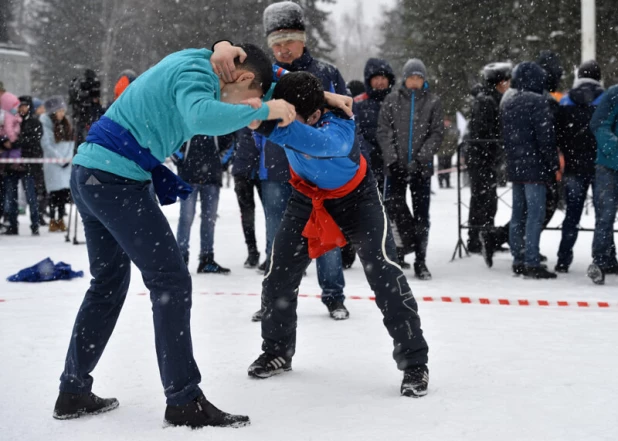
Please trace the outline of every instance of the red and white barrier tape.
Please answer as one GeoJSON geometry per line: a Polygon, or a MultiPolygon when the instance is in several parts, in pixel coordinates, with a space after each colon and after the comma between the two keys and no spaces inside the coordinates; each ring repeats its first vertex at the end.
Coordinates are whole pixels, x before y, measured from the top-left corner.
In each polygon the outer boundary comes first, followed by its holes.
{"type": "MultiPolygon", "coordinates": [[[[494,298],[472,297],[459,297],[443,296],[439,297],[425,296],[416,297],[417,302],[460,304],[473,304],[484,305],[507,306],[533,307],[544,308],[556,307],[562,309],[566,308],[585,309],[606,309],[618,310],[618,301],[585,301],[571,300],[567,301],[561,300],[519,299],[494,298]]],[[[199,292],[195,295],[228,296],[259,297],[262,294],[256,293],[223,292],[199,292]]],[[[362,300],[375,301],[375,296],[345,296],[349,300],[362,300]]],[[[16,300],[38,300],[38,297],[28,297],[26,298],[6,299],[0,298],[0,303],[16,300]]],[[[305,298],[321,299],[320,294],[299,294],[298,297],[305,298]]],[[[147,296],[146,292],[139,292],[137,296],[147,296]]]]}
{"type": "MultiPolygon", "coordinates": [[[[547,307],[552,307],[593,308],[607,309],[609,308],[618,309],[618,301],[614,302],[599,301],[555,300],[517,299],[495,298],[497,299],[469,297],[457,297],[445,296],[439,297],[421,296],[416,298],[417,301],[433,303],[472,304],[508,306],[547,307]]],[[[216,292],[199,292],[198,295],[233,296],[244,296],[259,297],[260,293],[216,292]]],[[[346,299],[353,300],[364,300],[375,301],[375,296],[346,296],[346,299]]],[[[322,295],[316,294],[299,294],[298,297],[305,298],[313,298],[320,299],[322,295]]],[[[137,294],[144,296],[146,293],[137,294]]]]}
{"type": "Polygon", "coordinates": [[[0,164],[22,164],[26,163],[41,164],[49,163],[58,164],[64,164],[72,161],[72,158],[0,158],[0,164]]]}

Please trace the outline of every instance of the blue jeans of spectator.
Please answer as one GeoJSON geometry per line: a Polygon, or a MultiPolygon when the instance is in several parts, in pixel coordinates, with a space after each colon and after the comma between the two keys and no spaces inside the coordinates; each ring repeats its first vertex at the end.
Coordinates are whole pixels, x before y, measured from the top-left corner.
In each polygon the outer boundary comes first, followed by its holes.
{"type": "Polygon", "coordinates": [[[573,248],[578,237],[579,225],[586,199],[588,188],[592,185],[594,189],[594,176],[584,176],[566,175],[563,180],[564,184],[566,198],[566,214],[562,226],[562,237],[558,252],[558,265],[570,266],[573,260],[573,248]]]}
{"type": "MultiPolygon", "coordinates": [[[[16,229],[18,228],[18,186],[20,178],[18,175],[9,175],[4,177],[5,181],[6,200],[7,206],[6,215],[10,227],[16,229]]],[[[26,176],[21,178],[25,188],[26,196],[29,207],[31,224],[31,228],[33,231],[38,230],[39,222],[38,201],[34,178],[30,176],[26,176]]]]}
{"type": "Polygon", "coordinates": [[[524,265],[528,267],[540,267],[540,252],[539,248],[540,240],[546,208],[546,196],[547,188],[545,184],[523,184],[513,183],[513,202],[512,215],[510,225],[510,246],[515,265],[524,265]]]}
{"type": "Polygon", "coordinates": [[[169,224],[158,204],[150,195],[148,182],[139,182],[101,171],[73,165],[71,180],[71,189],[74,201],[83,221],[92,279],[76,318],[60,384],[60,391],[84,395],[91,391],[93,380],[91,373],[95,368],[113,331],[126,297],[130,281],[131,261],[137,266],[150,293],[153,316],[156,352],[163,389],[169,405],[183,405],[202,394],[199,385],[201,378],[192,350],[190,319],[192,300],[192,287],[191,278],[169,224]]]}
{"type": "Polygon", "coordinates": [[[191,184],[193,191],[186,200],[180,200],[180,215],[177,232],[177,239],[181,252],[186,259],[188,259],[191,228],[195,216],[198,194],[201,202],[200,250],[200,257],[214,252],[214,232],[217,215],[220,189],[219,184],[191,184]]]}
{"type": "Polygon", "coordinates": [[[595,210],[595,229],[592,247],[593,263],[604,269],[613,266],[617,265],[616,252],[613,232],[618,203],[618,171],[610,169],[597,164],[596,168],[595,185],[593,195],[595,210]]]}
{"type": "MultiPolygon", "coordinates": [[[[269,260],[272,248],[272,243],[282,221],[288,202],[292,193],[292,186],[286,181],[271,181],[265,180],[261,182],[262,192],[262,199],[266,220],[266,247],[267,257],[269,260]]],[[[316,259],[318,281],[322,291],[322,299],[323,303],[328,304],[335,301],[343,301],[345,298],[343,291],[345,286],[345,280],[343,274],[341,251],[339,247],[316,259]]]]}

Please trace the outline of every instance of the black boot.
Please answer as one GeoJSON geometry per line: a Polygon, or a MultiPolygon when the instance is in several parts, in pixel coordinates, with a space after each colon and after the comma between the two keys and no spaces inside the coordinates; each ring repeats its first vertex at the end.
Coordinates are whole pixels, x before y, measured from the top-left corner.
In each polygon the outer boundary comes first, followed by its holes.
{"type": "Polygon", "coordinates": [[[431,280],[432,276],[427,267],[425,263],[426,262],[420,262],[418,261],[414,263],[414,267],[415,277],[420,280],[431,280]]]}
{"type": "Polygon", "coordinates": [[[228,274],[231,272],[230,269],[221,267],[219,264],[214,261],[214,253],[208,253],[208,254],[201,256],[200,259],[197,271],[197,273],[203,273],[224,274],[228,274]]]}
{"type": "Polygon", "coordinates": [[[342,320],[347,320],[349,317],[349,312],[345,306],[343,300],[338,300],[327,303],[326,306],[329,312],[330,317],[337,321],[342,320]]]}
{"type": "Polygon", "coordinates": [[[556,279],[558,274],[548,271],[546,267],[542,266],[537,267],[525,267],[523,274],[524,278],[533,279],[556,279]]]}
{"type": "Polygon", "coordinates": [[[403,269],[410,269],[410,267],[411,267],[409,263],[405,261],[405,252],[403,248],[399,247],[397,249],[398,265],[403,269]]]}
{"type": "Polygon", "coordinates": [[[401,386],[401,395],[411,397],[418,398],[427,395],[428,384],[429,380],[428,369],[426,365],[422,365],[407,369],[404,372],[404,377],[401,386]]]}
{"type": "Polygon", "coordinates": [[[101,398],[92,393],[82,394],[73,394],[60,392],[54,408],[53,417],[56,419],[74,419],[86,415],[95,415],[113,410],[119,406],[119,401],[115,398],[111,398],[107,399],[101,398]]]}
{"type": "Polygon", "coordinates": [[[19,235],[18,228],[16,227],[11,227],[9,226],[0,234],[5,235],[19,235]]]}
{"type": "Polygon", "coordinates": [[[250,249],[249,252],[248,256],[245,262],[244,263],[244,267],[247,268],[255,268],[258,266],[259,262],[260,254],[257,250],[258,249],[250,249]]]}
{"type": "Polygon", "coordinates": [[[250,424],[250,420],[248,416],[238,415],[232,415],[222,411],[217,408],[202,395],[182,406],[174,406],[168,405],[165,412],[165,423],[174,426],[187,426],[195,429],[208,426],[240,428],[250,424]]]}
{"type": "Polygon", "coordinates": [[[588,268],[587,272],[587,276],[592,280],[594,284],[600,285],[604,285],[605,283],[605,272],[597,265],[593,263],[588,268]]]}

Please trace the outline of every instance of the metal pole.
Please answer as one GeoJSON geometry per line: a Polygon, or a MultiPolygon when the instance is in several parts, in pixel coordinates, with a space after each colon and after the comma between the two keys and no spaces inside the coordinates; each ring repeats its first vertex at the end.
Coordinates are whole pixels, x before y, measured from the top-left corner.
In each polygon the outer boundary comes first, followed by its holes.
{"type": "Polygon", "coordinates": [[[595,0],[581,0],[581,36],[582,34],[581,59],[582,62],[594,59],[596,59],[596,4],[595,0]]]}

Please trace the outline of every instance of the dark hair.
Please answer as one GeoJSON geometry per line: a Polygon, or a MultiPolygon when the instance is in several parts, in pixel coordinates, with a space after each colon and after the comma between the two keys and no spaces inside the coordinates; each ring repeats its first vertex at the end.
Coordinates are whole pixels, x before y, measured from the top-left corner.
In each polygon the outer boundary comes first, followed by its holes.
{"type": "Polygon", "coordinates": [[[286,74],[278,81],[273,93],[273,99],[282,99],[295,106],[296,112],[305,119],[308,119],[315,111],[323,108],[325,104],[324,93],[324,89],[322,83],[317,77],[310,73],[306,72],[291,72],[286,74]]]}
{"type": "Polygon", "coordinates": [[[271,86],[273,74],[272,71],[272,64],[269,58],[263,50],[252,44],[246,43],[237,45],[243,49],[247,55],[246,60],[241,64],[238,57],[235,60],[235,66],[249,71],[255,74],[255,78],[250,87],[252,89],[261,89],[264,96],[268,92],[271,86]]]}

